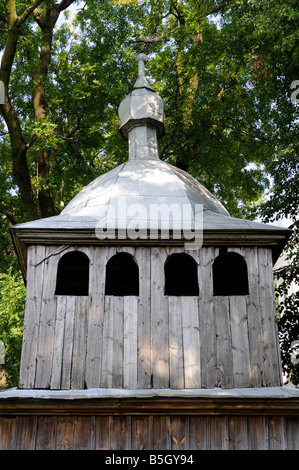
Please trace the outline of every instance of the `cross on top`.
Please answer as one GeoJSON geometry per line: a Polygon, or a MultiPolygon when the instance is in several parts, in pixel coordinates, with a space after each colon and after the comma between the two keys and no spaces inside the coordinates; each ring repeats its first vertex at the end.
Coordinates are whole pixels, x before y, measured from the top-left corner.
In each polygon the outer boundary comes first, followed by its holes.
{"type": "Polygon", "coordinates": [[[166,40],[159,38],[156,39],[151,36],[148,38],[132,41],[134,43],[139,43],[144,44],[144,46],[141,52],[146,54],[149,53],[149,49],[151,45],[151,44],[158,43],[162,43],[166,40]]]}

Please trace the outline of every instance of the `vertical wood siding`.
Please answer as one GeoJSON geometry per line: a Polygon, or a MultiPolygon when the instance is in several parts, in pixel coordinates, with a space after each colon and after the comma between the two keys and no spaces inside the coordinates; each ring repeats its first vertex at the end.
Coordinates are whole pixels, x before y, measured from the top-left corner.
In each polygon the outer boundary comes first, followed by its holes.
{"type": "Polygon", "coordinates": [[[191,450],[299,450],[299,417],[269,416],[171,416],[163,415],[137,416],[109,416],[104,415],[78,416],[74,415],[62,416],[16,416],[8,417],[0,416],[0,450],[174,450],[178,451],[191,450]]]}
{"type": "Polygon", "coordinates": [[[188,389],[221,387],[225,388],[275,386],[281,385],[281,370],[275,316],[274,292],[270,249],[251,247],[228,248],[245,257],[248,266],[249,296],[213,296],[212,267],[219,250],[212,247],[204,247],[198,251],[187,251],[198,263],[199,296],[164,296],[164,264],[170,254],[183,251],[182,247],[85,247],[31,246],[28,250],[28,282],[20,381],[20,388],[80,389],[100,387],[138,389],[159,388],[188,389]],[[58,262],[63,254],[78,248],[90,257],[90,275],[89,296],[54,296],[58,262]],[[110,257],[121,251],[129,252],[135,258],[139,268],[139,296],[128,296],[122,297],[105,295],[105,266],[110,257]]]}

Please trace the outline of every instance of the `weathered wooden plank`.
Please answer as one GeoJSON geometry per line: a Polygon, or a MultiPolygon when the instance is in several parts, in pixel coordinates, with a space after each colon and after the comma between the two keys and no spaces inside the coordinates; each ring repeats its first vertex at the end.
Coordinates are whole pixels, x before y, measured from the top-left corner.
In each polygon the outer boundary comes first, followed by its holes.
{"type": "Polygon", "coordinates": [[[74,433],[76,417],[72,416],[63,416],[57,418],[57,426],[56,437],[55,450],[75,450],[74,433]]]}
{"type": "Polygon", "coordinates": [[[189,437],[189,416],[174,416],[170,418],[171,443],[171,450],[183,450],[188,449],[189,437]]]}
{"type": "Polygon", "coordinates": [[[39,416],[38,418],[37,427],[35,447],[35,450],[51,450],[55,448],[56,431],[57,425],[57,416],[39,416]]]}
{"type": "Polygon", "coordinates": [[[111,416],[95,416],[95,445],[94,449],[97,450],[109,450],[110,448],[110,444],[111,430],[113,423],[113,417],[111,416]]]}
{"type": "Polygon", "coordinates": [[[247,263],[248,273],[249,294],[246,298],[247,306],[249,337],[250,360],[251,366],[251,375],[252,385],[257,387],[263,385],[263,346],[262,329],[260,309],[260,297],[259,293],[260,283],[260,278],[258,262],[257,247],[248,247],[242,249],[242,251],[247,263]]]}
{"type": "Polygon", "coordinates": [[[112,386],[113,378],[112,374],[113,370],[113,353],[114,331],[113,317],[114,301],[114,296],[105,296],[104,308],[103,331],[103,351],[102,358],[101,377],[101,381],[100,386],[104,388],[111,388],[112,386]]]}
{"type": "Polygon", "coordinates": [[[268,422],[269,430],[269,450],[285,450],[287,449],[286,445],[285,426],[285,417],[281,416],[274,416],[269,419],[269,424],[268,422]]]}
{"type": "Polygon", "coordinates": [[[164,267],[167,256],[167,248],[161,247],[153,247],[151,250],[151,323],[152,345],[152,362],[153,384],[153,388],[169,388],[169,332],[168,309],[168,298],[164,294],[164,267]]]}
{"type": "Polygon", "coordinates": [[[231,330],[230,320],[229,299],[227,296],[214,296],[214,312],[216,336],[216,342],[217,386],[224,388],[233,388],[233,357],[232,353],[231,330]]]}
{"type": "Polygon", "coordinates": [[[229,433],[229,450],[248,450],[248,436],[247,417],[237,416],[239,417],[229,417],[228,423],[229,433]]]}
{"type": "Polygon", "coordinates": [[[15,445],[17,450],[35,450],[36,435],[37,427],[37,416],[18,416],[17,432],[16,437],[16,443],[15,445]]]}
{"type": "Polygon", "coordinates": [[[170,388],[177,389],[183,389],[185,385],[184,378],[184,364],[183,345],[182,306],[182,302],[180,297],[169,296],[169,353],[170,375],[170,388]]]}
{"type": "Polygon", "coordinates": [[[74,448],[77,450],[93,450],[95,447],[95,416],[77,416],[74,425],[75,425],[74,434],[74,448]]]}
{"type": "Polygon", "coordinates": [[[196,450],[208,450],[210,447],[210,418],[207,416],[189,416],[189,449],[196,450]]]}
{"type": "MultiPolygon", "coordinates": [[[[55,319],[53,353],[52,365],[51,384],[51,389],[59,389],[61,386],[62,371],[63,359],[63,351],[65,344],[65,330],[67,302],[68,296],[60,295],[53,297],[53,308],[55,308],[56,315],[55,319]]],[[[63,246],[56,249],[53,253],[56,257],[52,260],[54,261],[56,266],[56,277],[57,275],[58,265],[60,260],[62,256],[69,252],[75,249],[72,247],[63,247],[63,246]]]]}
{"type": "Polygon", "coordinates": [[[138,352],[137,374],[138,388],[143,389],[151,388],[151,273],[151,266],[150,249],[146,247],[138,247],[135,254],[139,267],[139,275],[140,281],[139,288],[138,309],[138,331],[137,344],[138,352]]]}
{"type": "Polygon", "coordinates": [[[248,442],[249,450],[269,450],[269,443],[268,426],[267,422],[268,418],[264,417],[254,416],[254,417],[250,416],[246,419],[248,419],[248,442]]]}
{"type": "Polygon", "coordinates": [[[249,348],[248,329],[247,316],[246,300],[245,296],[230,296],[229,300],[230,308],[231,329],[232,343],[233,371],[234,387],[249,387],[251,384],[250,357],[249,348]]]}
{"type": "Polygon", "coordinates": [[[90,302],[88,315],[86,365],[85,380],[87,388],[95,388],[100,387],[100,377],[101,365],[103,350],[103,328],[104,306],[105,277],[106,255],[106,250],[102,247],[93,247],[90,253],[90,302]]]}
{"type": "Polygon", "coordinates": [[[54,343],[55,321],[56,310],[53,304],[55,291],[57,268],[57,256],[50,256],[58,248],[53,246],[46,246],[45,257],[43,262],[45,266],[42,284],[42,299],[40,307],[41,311],[39,327],[38,343],[36,361],[36,369],[35,388],[50,388],[51,383],[52,363],[54,343]]]}
{"type": "Polygon", "coordinates": [[[74,324],[73,350],[72,355],[72,364],[71,387],[73,389],[85,389],[85,375],[86,355],[86,351],[87,321],[89,300],[87,296],[76,296],[75,299],[74,324]]]}
{"type": "Polygon", "coordinates": [[[183,343],[184,369],[184,376],[185,388],[201,388],[201,349],[199,333],[198,304],[198,299],[195,297],[181,297],[182,317],[183,343]]]}
{"type": "Polygon", "coordinates": [[[248,321],[249,350],[250,354],[251,380],[252,386],[263,386],[263,344],[259,294],[260,284],[258,260],[257,251],[257,247],[235,247],[228,250],[233,251],[241,255],[246,261],[248,273],[248,279],[249,295],[246,296],[246,300],[248,321]]]}
{"type": "Polygon", "coordinates": [[[52,366],[51,385],[51,389],[60,389],[61,385],[62,368],[63,356],[64,340],[65,324],[66,300],[66,296],[57,296],[57,299],[55,299],[56,312],[55,327],[54,336],[53,357],[52,366]]]}
{"type": "Polygon", "coordinates": [[[210,450],[229,450],[229,437],[228,420],[228,416],[210,416],[210,437],[211,435],[210,450]]]}
{"type": "Polygon", "coordinates": [[[74,321],[75,309],[75,296],[66,296],[65,315],[65,322],[64,345],[62,359],[61,389],[70,389],[71,387],[72,356],[73,352],[74,321]]]}
{"type": "Polygon", "coordinates": [[[130,450],[132,446],[131,431],[131,416],[113,416],[113,424],[111,428],[111,432],[110,434],[111,438],[110,443],[110,450],[130,450]]]}
{"type": "Polygon", "coordinates": [[[125,296],[124,299],[124,340],[123,338],[124,346],[124,359],[123,366],[124,384],[124,388],[137,388],[137,308],[138,304],[137,297],[133,296],[125,296]]]}
{"type": "Polygon", "coordinates": [[[171,449],[171,431],[170,416],[160,416],[153,416],[153,450],[160,450],[171,449]]]}
{"type": "Polygon", "coordinates": [[[113,297],[113,323],[114,327],[113,336],[114,337],[113,344],[112,372],[112,388],[123,388],[124,384],[124,318],[124,297],[113,297]]]}
{"type": "Polygon", "coordinates": [[[132,416],[131,420],[132,438],[132,450],[147,450],[153,448],[153,416],[132,416]]]}
{"type": "Polygon", "coordinates": [[[199,250],[199,265],[198,270],[199,292],[199,317],[200,339],[201,375],[201,386],[204,388],[214,388],[217,382],[216,373],[216,339],[214,314],[213,305],[213,282],[212,269],[215,253],[213,247],[204,247],[199,250]]]}
{"type": "Polygon", "coordinates": [[[294,418],[286,417],[285,419],[286,433],[286,437],[287,441],[286,445],[287,450],[299,450],[299,422],[298,418],[294,418]]]}
{"type": "Polygon", "coordinates": [[[17,432],[18,416],[13,416],[7,417],[2,415],[0,418],[0,450],[16,450],[16,438],[17,432]]]}
{"type": "Polygon", "coordinates": [[[260,309],[262,321],[264,352],[264,379],[265,381],[263,385],[268,386],[279,386],[282,384],[281,365],[276,324],[276,313],[274,293],[272,266],[271,252],[270,249],[262,248],[258,248],[259,269],[260,279],[260,309]]]}
{"type": "Polygon", "coordinates": [[[45,247],[37,245],[28,247],[27,287],[23,338],[19,384],[19,388],[33,388],[35,384],[36,364],[36,360],[38,344],[38,337],[41,308],[41,296],[44,272],[44,263],[39,262],[45,258],[45,247]]]}

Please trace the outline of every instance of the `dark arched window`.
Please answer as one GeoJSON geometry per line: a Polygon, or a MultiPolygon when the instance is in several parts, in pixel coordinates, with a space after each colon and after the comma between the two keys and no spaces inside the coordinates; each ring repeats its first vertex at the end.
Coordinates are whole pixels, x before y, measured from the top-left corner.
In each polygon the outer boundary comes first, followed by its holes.
{"type": "Polygon", "coordinates": [[[137,263],[129,253],[122,252],[112,256],[108,262],[106,268],[106,277],[105,294],[118,296],[139,295],[139,271],[137,263]]]}
{"type": "Polygon", "coordinates": [[[164,266],[165,274],[165,295],[180,296],[197,296],[199,293],[197,264],[193,257],[185,253],[176,253],[169,256],[166,261],[164,266]]]}
{"type": "Polygon", "coordinates": [[[62,256],[58,264],[56,287],[55,295],[66,295],[87,296],[89,292],[89,257],[80,251],[72,251],[74,252],[69,252],[62,256]]]}
{"type": "Polygon", "coordinates": [[[247,264],[244,258],[240,254],[233,252],[227,252],[219,255],[215,260],[213,264],[213,291],[214,295],[226,296],[233,295],[246,295],[249,293],[248,282],[247,264]]]}

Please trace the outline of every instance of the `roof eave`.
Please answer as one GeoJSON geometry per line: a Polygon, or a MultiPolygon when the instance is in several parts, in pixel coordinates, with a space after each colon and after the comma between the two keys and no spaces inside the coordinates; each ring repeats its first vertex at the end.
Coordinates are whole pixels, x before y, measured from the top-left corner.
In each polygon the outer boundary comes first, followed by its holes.
{"type": "Polygon", "coordinates": [[[144,231],[139,233],[136,239],[123,236],[123,229],[119,234],[118,231],[107,232],[107,236],[104,240],[98,237],[94,228],[36,228],[27,228],[24,223],[24,227],[16,226],[10,228],[11,235],[23,275],[25,282],[27,275],[27,247],[34,244],[45,245],[144,245],[170,245],[175,246],[188,244],[189,249],[198,249],[202,246],[259,246],[268,247],[272,249],[273,264],[275,263],[283,250],[292,232],[290,229],[282,228],[269,228],[266,226],[261,229],[205,229],[203,231],[202,236],[195,237],[188,239],[183,236],[181,231],[170,230],[164,231],[158,230],[154,237],[151,231],[144,231]]]}

